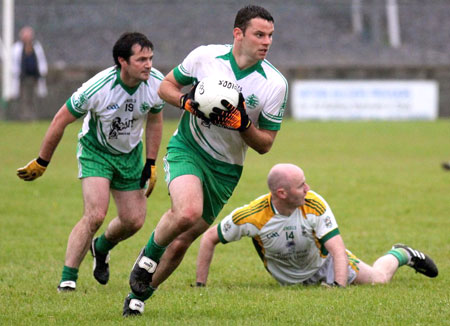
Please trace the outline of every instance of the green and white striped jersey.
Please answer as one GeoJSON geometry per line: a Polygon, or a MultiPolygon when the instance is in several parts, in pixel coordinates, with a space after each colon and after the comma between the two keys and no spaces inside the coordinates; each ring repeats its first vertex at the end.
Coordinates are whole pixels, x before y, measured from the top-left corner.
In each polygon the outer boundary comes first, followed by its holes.
{"type": "Polygon", "coordinates": [[[328,253],[324,245],[327,240],[339,234],[339,229],[332,211],[326,201],[318,194],[310,190],[305,198],[305,204],[299,207],[289,216],[280,215],[272,203],[270,193],[256,199],[247,205],[236,209],[222,220],[218,226],[219,239],[222,243],[226,243],[239,240],[245,236],[252,237],[254,245],[266,268],[280,284],[287,285],[304,282],[314,275],[324,264],[328,253]]]}
{"type": "MultiPolygon", "coordinates": [[[[211,75],[222,77],[225,79],[235,81],[246,100],[247,113],[256,127],[269,130],[279,130],[282,120],[288,96],[288,85],[286,80],[280,72],[266,60],[261,61],[245,70],[240,70],[231,52],[232,45],[208,45],[195,48],[174,71],[175,78],[181,85],[189,85],[211,75]]],[[[247,150],[247,146],[238,132],[211,125],[206,125],[198,118],[185,112],[182,117],[177,130],[171,140],[172,144],[182,143],[191,147],[200,148],[209,156],[218,161],[242,167],[247,150]]]]}
{"type": "Polygon", "coordinates": [[[100,149],[113,154],[129,153],[138,145],[142,138],[144,122],[148,113],[157,113],[161,111],[165,103],[158,95],[157,91],[164,76],[157,69],[152,68],[150,78],[146,81],[133,88],[126,86],[120,78],[120,69],[110,67],[100,72],[86,82],[67,100],[66,104],[69,110],[75,117],[79,118],[86,114],[78,139],[84,138],[100,149]]]}

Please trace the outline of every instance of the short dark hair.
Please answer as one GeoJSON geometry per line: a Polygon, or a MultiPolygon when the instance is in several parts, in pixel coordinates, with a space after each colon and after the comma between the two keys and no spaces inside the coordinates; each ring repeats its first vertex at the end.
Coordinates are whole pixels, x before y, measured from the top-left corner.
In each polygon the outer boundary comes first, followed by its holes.
{"type": "Polygon", "coordinates": [[[246,29],[248,26],[251,19],[256,18],[261,18],[270,22],[274,23],[274,20],[271,14],[264,8],[259,6],[253,5],[248,5],[248,6],[241,8],[238,12],[235,19],[234,28],[240,28],[243,32],[245,34],[246,29]]]}
{"type": "Polygon", "coordinates": [[[129,58],[133,55],[132,50],[133,45],[138,44],[143,48],[149,48],[153,51],[153,45],[151,41],[147,37],[141,33],[135,32],[127,32],[122,34],[115,44],[113,48],[113,56],[116,67],[121,67],[118,58],[121,57],[125,59],[128,63],[129,58]]]}

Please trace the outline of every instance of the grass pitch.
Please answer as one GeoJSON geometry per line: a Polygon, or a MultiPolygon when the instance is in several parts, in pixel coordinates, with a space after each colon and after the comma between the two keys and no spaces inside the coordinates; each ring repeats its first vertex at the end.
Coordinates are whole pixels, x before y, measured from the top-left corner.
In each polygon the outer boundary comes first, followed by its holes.
{"type": "MultiPolygon", "coordinates": [[[[347,247],[366,263],[371,263],[398,241],[406,243],[428,252],[438,265],[440,274],[436,279],[429,279],[406,267],[400,269],[390,284],[381,286],[353,286],[344,290],[315,287],[280,287],[265,271],[249,239],[217,247],[206,288],[198,289],[190,286],[195,280],[195,262],[199,241],[195,242],[177,271],[167,280],[147,303],[144,315],[138,319],[121,317],[123,301],[128,292],[128,275],[136,257],[162,214],[170,205],[163,177],[162,158],[169,138],[176,127],[176,121],[166,121],[158,165],[159,180],[156,189],[148,201],[148,219],[142,230],[113,250],[111,261],[111,279],[107,286],[98,285],[91,275],[92,259],[88,253],[80,269],[76,293],[58,294],[56,290],[61,274],[68,235],[82,213],[81,185],[77,178],[76,135],[81,126],[79,122],[69,126],[45,175],[33,182],[24,182],[15,177],[15,170],[37,156],[40,144],[49,122],[27,123],[0,122],[2,132],[0,184],[0,325],[147,325],[220,325],[450,325],[450,217],[450,171],[444,171],[439,164],[444,160],[450,160],[450,121],[422,122],[297,122],[286,119],[271,151],[263,157],[249,149],[242,179],[219,218],[267,191],[265,180],[268,171],[275,163],[290,162],[302,167],[312,188],[326,198],[334,213],[347,247]]],[[[112,203],[107,218],[99,233],[103,232],[107,223],[115,216],[115,208],[112,203]]]]}

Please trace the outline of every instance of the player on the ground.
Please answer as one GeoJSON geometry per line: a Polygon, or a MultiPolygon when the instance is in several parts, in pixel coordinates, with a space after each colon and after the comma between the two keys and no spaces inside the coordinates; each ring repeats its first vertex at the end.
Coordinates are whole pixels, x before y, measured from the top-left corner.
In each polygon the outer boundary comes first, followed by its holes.
{"type": "Polygon", "coordinates": [[[320,284],[343,287],[349,284],[386,283],[390,281],[400,266],[407,265],[429,277],[436,277],[439,271],[431,258],[419,251],[401,244],[394,245],[391,250],[379,258],[370,266],[359,259],[346,249],[333,213],[325,200],[318,194],[311,190],[307,183],[302,169],[292,164],[277,164],[269,171],[267,182],[270,193],[256,199],[247,205],[236,209],[215,226],[206,231],[201,240],[197,263],[196,286],[205,286],[216,245],[220,242],[224,244],[239,240],[245,236],[251,237],[254,245],[268,272],[282,285],[303,284],[320,284]]]}
{"type": "Polygon", "coordinates": [[[197,47],[185,58],[183,62],[169,73],[162,82],[159,92],[160,96],[168,102],[190,112],[184,112],[177,130],[170,140],[165,158],[165,170],[172,206],[162,217],[144,248],[137,259],[130,276],[130,286],[132,291],[125,300],[123,312],[124,316],[142,314],[144,306],[144,301],[150,297],[154,291],[179,265],[191,243],[209,227],[231,195],[241,176],[245,157],[248,146],[262,155],[270,150],[281,124],[287,99],[287,83],[284,77],[265,59],[272,42],[272,35],[274,31],[274,19],[267,10],[258,6],[247,6],[237,12],[233,32],[234,40],[233,45],[210,45],[197,47]],[[226,103],[230,111],[217,111],[214,117],[207,121],[199,112],[194,98],[195,86],[186,95],[181,92],[183,85],[190,85],[210,75],[221,76],[225,79],[235,81],[242,93],[238,106],[234,107],[226,103]]]}
{"type": "Polygon", "coordinates": [[[156,168],[155,164],[161,140],[163,123],[162,116],[163,100],[156,94],[164,75],[152,67],[153,53],[153,44],[142,33],[125,33],[118,39],[113,48],[113,55],[115,66],[104,70],[83,84],[67,101],[56,114],[45,136],[39,152],[39,157],[17,171],[18,176],[26,181],[30,181],[42,175],[46,169],[67,125],[79,118],[85,116],[79,138],[77,154],[79,170],[78,176],[81,180],[84,206],[83,216],[73,229],[68,240],[65,262],[58,291],[75,291],[79,267],[89,248],[94,258],[93,274],[98,283],[105,284],[109,281],[109,252],[121,241],[131,236],[141,228],[145,221],[146,209],[146,199],[150,194],[156,181],[156,168]],[[117,206],[118,216],[111,221],[103,234],[93,240],[96,232],[103,223],[109,206],[110,191],[117,206]],[[145,148],[146,162],[144,167],[142,157],[143,147],[142,140],[143,128],[145,128],[146,150],[145,148]],[[143,189],[148,181],[148,186],[145,195],[143,189]]]}

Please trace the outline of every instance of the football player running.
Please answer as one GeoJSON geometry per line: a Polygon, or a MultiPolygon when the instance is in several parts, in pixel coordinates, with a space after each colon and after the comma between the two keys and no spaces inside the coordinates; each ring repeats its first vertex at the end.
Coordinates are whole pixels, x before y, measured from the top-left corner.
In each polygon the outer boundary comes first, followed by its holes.
{"type": "Polygon", "coordinates": [[[217,225],[206,231],[201,240],[197,261],[197,271],[196,286],[205,286],[216,245],[220,242],[224,244],[241,239],[246,236],[251,237],[256,250],[268,272],[282,285],[305,284],[321,284],[332,287],[345,287],[350,284],[368,284],[388,283],[392,278],[399,267],[406,265],[429,277],[437,277],[438,270],[432,259],[423,253],[406,245],[396,244],[384,255],[377,259],[372,266],[366,264],[346,249],[333,213],[327,202],[318,194],[310,189],[302,169],[292,164],[277,164],[269,172],[267,182],[270,193],[259,197],[247,205],[236,209],[227,216],[217,225]]]}
{"type": "Polygon", "coordinates": [[[241,176],[246,153],[248,146],[260,154],[267,153],[271,148],[281,124],[287,99],[288,88],[286,79],[265,59],[272,43],[272,37],[274,30],[274,19],[266,9],[258,6],[246,6],[237,12],[233,32],[234,41],[232,45],[207,45],[196,48],[175,68],[167,75],[161,84],[159,94],[164,100],[185,110],[176,131],[169,142],[164,162],[167,182],[171,200],[171,208],[164,214],[151,235],[147,244],[140,253],[130,275],[131,293],[124,299],[123,316],[140,315],[144,309],[144,301],[150,298],[159,285],[171,275],[181,262],[187,250],[194,240],[210,226],[232,194],[241,176]],[[210,75],[222,76],[227,80],[235,81],[241,91],[239,104],[235,107],[226,101],[222,102],[228,110],[217,110],[208,120],[199,110],[194,98],[195,86],[185,95],[180,90],[187,85],[192,85],[210,75]]]}
{"type": "Polygon", "coordinates": [[[81,180],[84,206],[83,216],[73,229],[69,237],[61,280],[57,291],[72,291],[76,289],[79,267],[89,249],[94,257],[93,275],[99,283],[106,284],[109,279],[109,253],[119,242],[128,238],[138,231],[144,224],[146,212],[146,199],[150,194],[156,182],[156,169],[155,162],[161,141],[163,124],[162,113],[164,102],[156,93],[164,75],[152,67],[153,53],[153,44],[142,33],[125,33],[116,42],[112,50],[115,65],[102,71],[83,84],[58,111],[50,124],[40,148],[39,157],[17,171],[18,177],[26,181],[31,181],[41,176],[45,171],[67,126],[79,118],[85,116],[83,125],[79,135],[77,155],[79,169],[78,176],[81,180]],[[116,204],[118,215],[109,224],[105,232],[97,238],[92,239],[104,220],[109,206],[110,192],[116,204]],[[146,162],[144,166],[142,157],[143,147],[142,140],[143,128],[145,128],[146,148],[146,162]],[[148,186],[144,193],[144,187],[148,181],[148,186]]]}

